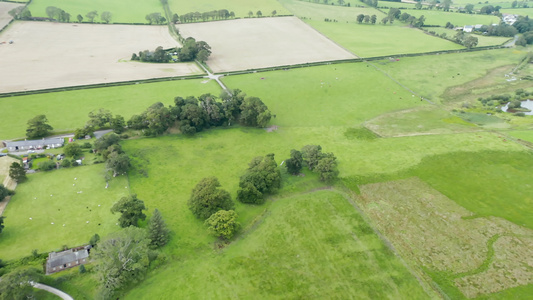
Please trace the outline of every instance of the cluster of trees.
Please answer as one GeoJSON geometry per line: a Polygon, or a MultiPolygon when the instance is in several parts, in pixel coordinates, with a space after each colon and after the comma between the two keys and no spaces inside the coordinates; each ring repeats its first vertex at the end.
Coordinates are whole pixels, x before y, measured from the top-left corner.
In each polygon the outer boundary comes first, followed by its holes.
{"type": "Polygon", "coordinates": [[[497,6],[487,5],[485,6],[483,6],[479,11],[480,14],[484,14],[488,15],[498,13],[501,6],[497,6]]]}
{"type": "Polygon", "coordinates": [[[406,12],[402,13],[400,9],[396,8],[390,8],[388,12],[387,17],[384,17],[381,22],[385,24],[388,22],[392,24],[394,20],[398,20],[404,23],[408,23],[413,26],[418,27],[422,27],[425,21],[425,17],[426,16],[422,15],[418,18],[407,13],[406,12]]]}
{"type": "Polygon", "coordinates": [[[153,52],[148,50],[140,51],[139,54],[133,53],[131,60],[137,60],[145,62],[167,63],[171,61],[173,52],[177,53],[177,58],[175,61],[185,62],[197,60],[205,62],[211,54],[211,47],[204,41],[196,41],[193,37],[189,37],[183,41],[183,47],[179,48],[174,48],[169,50],[165,50],[160,46],[156,48],[153,52]]]}
{"type": "Polygon", "coordinates": [[[525,2],[527,1],[523,1],[519,2],[516,0],[514,1],[513,1],[511,5],[512,5],[512,8],[527,8],[529,7],[527,3],[525,2]]]}
{"type": "Polygon", "coordinates": [[[56,20],[60,22],[70,22],[70,19],[71,15],[63,10],[54,6],[49,6],[45,9],[47,16],[51,19],[52,19],[56,20]]]}
{"type": "Polygon", "coordinates": [[[101,108],[99,110],[91,111],[88,115],[89,119],[86,123],[84,127],[75,130],[75,138],[78,139],[83,138],[88,135],[91,136],[95,130],[100,129],[107,129],[109,128],[114,130],[114,132],[120,134],[125,130],[126,123],[124,118],[120,115],[116,115],[113,117],[112,113],[108,110],[101,108]]]}
{"type": "MultiPolygon", "coordinates": [[[[368,5],[369,6],[373,7],[377,7],[378,5],[378,0],[359,0],[362,2],[368,5]]],[[[394,1],[397,2],[401,2],[399,1],[394,1]]],[[[341,4],[339,3],[339,5],[343,5],[341,4]]]]}
{"type": "Polygon", "coordinates": [[[533,96],[533,92],[529,92],[521,88],[516,90],[514,95],[505,94],[499,95],[493,95],[486,97],[481,97],[477,99],[484,105],[482,106],[491,107],[500,106],[509,103],[508,108],[515,109],[521,107],[521,101],[525,100],[532,96],[533,96]]]}
{"type": "Polygon", "coordinates": [[[373,16],[367,15],[359,14],[356,19],[359,24],[363,23],[361,22],[375,24],[377,20],[377,16],[375,15],[371,15],[373,16]]]}
{"type": "Polygon", "coordinates": [[[238,121],[241,125],[253,127],[264,127],[271,120],[271,113],[263,102],[258,97],[247,97],[246,94],[236,89],[231,97],[224,92],[222,101],[217,101],[217,97],[210,94],[206,94],[202,95],[198,98],[191,96],[186,98],[176,97],[174,101],[174,106],[165,107],[160,101],[149,107],[146,111],[139,115],[134,115],[127,123],[128,127],[137,130],[143,130],[144,135],[153,136],[161,134],[176,123],[182,133],[190,135],[211,127],[228,126],[238,121]]]}
{"type": "Polygon", "coordinates": [[[179,19],[179,22],[184,23],[194,22],[201,21],[208,21],[209,19],[214,20],[226,20],[231,18],[235,18],[235,14],[232,10],[231,12],[226,9],[222,9],[218,10],[215,10],[207,12],[199,13],[201,12],[190,12],[179,16],[176,14],[173,15],[172,20],[175,24],[179,19]]]}
{"type": "Polygon", "coordinates": [[[167,20],[165,20],[167,19],[160,14],[162,13],[156,12],[145,15],[145,19],[150,23],[148,24],[165,24],[167,20]]]}
{"type": "MultiPolygon", "coordinates": [[[[123,174],[130,168],[131,164],[130,158],[124,152],[120,144],[120,137],[114,133],[110,133],[96,140],[94,144],[94,151],[101,155],[105,161],[107,169],[113,173],[113,177],[123,174]]],[[[109,179],[106,175],[107,182],[109,179]]]]}
{"type": "Polygon", "coordinates": [[[138,228],[138,221],[146,219],[144,202],[135,195],[131,195],[120,199],[111,209],[111,213],[121,213],[119,223],[123,229],[108,236],[100,241],[98,234],[92,237],[90,243],[94,248],[95,266],[101,286],[98,297],[110,300],[116,291],[128,285],[141,281],[144,277],[151,262],[157,258],[158,254],[155,250],[167,244],[169,237],[169,231],[159,210],[155,209],[152,216],[149,220],[147,229],[138,228]]]}
{"type": "Polygon", "coordinates": [[[518,45],[525,46],[528,44],[533,44],[533,19],[531,19],[527,16],[523,17],[522,15],[513,25],[514,29],[515,27],[519,33],[523,34],[517,39],[516,44],[518,45]]]}
{"type": "Polygon", "coordinates": [[[8,13],[13,19],[18,20],[28,20],[32,18],[32,15],[29,9],[28,10],[26,6],[19,6],[9,11],[8,13]]]}
{"type": "Polygon", "coordinates": [[[525,46],[529,44],[533,44],[533,31],[530,31],[525,33],[518,38],[516,42],[516,45],[525,46]]]}
{"type": "Polygon", "coordinates": [[[263,157],[261,156],[253,158],[249,165],[249,166],[244,175],[240,177],[239,185],[239,189],[237,192],[237,200],[243,203],[256,204],[262,204],[266,200],[264,199],[265,195],[271,194],[281,187],[281,173],[274,158],[274,154],[269,154],[263,157]]]}
{"type": "Polygon", "coordinates": [[[471,35],[467,34],[463,31],[458,31],[456,35],[455,36],[455,42],[456,42],[464,46],[468,49],[470,49],[477,46],[478,42],[478,38],[471,35]]]}
{"type": "Polygon", "coordinates": [[[285,160],[286,167],[288,172],[293,175],[298,175],[304,165],[307,165],[308,169],[319,174],[319,179],[326,182],[331,181],[337,178],[338,174],[336,158],[333,153],[323,153],[320,145],[306,145],[300,151],[293,149],[291,151],[290,159],[285,160]]]}

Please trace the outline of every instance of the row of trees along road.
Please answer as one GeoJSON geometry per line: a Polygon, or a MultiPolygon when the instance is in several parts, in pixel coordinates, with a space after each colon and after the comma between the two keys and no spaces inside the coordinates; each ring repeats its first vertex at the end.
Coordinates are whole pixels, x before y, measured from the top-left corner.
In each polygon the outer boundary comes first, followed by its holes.
{"type": "MultiPolygon", "coordinates": [[[[238,216],[234,210],[235,206],[230,193],[222,188],[216,177],[208,177],[202,179],[192,190],[188,205],[193,215],[200,219],[205,220],[205,224],[210,232],[216,236],[227,240],[231,239],[240,226],[236,220],[238,216]]],[[[243,203],[252,204],[261,204],[265,202],[265,196],[274,193],[281,187],[282,181],[281,172],[272,153],[267,155],[253,158],[244,174],[240,178],[237,194],[237,200],[243,203]]],[[[299,175],[303,166],[307,165],[309,169],[319,174],[319,181],[330,182],[336,179],[338,175],[336,157],[331,153],[322,153],[320,145],[306,145],[301,151],[291,150],[291,157],[285,161],[288,174],[299,175]]]]}

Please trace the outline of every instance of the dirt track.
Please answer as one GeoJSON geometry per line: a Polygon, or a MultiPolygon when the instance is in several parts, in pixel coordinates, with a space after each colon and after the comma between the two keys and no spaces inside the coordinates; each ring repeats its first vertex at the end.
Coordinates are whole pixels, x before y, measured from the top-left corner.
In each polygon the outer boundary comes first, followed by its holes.
{"type": "Polygon", "coordinates": [[[42,22],[26,22],[18,21],[0,34],[0,42],[14,40],[13,44],[0,44],[0,93],[68,86],[133,80],[203,73],[196,64],[152,64],[128,61],[133,53],[143,50],[154,50],[158,45],[167,48],[178,46],[177,42],[168,34],[167,26],[100,25],[96,24],[73,24],[42,22]]]}
{"type": "Polygon", "coordinates": [[[191,36],[198,40],[206,41],[212,48],[212,54],[207,63],[214,72],[220,72],[251,69],[302,63],[323,61],[356,58],[355,56],[316,31],[296,17],[279,17],[275,18],[258,18],[179,25],[178,29],[183,37],[191,36]]]}

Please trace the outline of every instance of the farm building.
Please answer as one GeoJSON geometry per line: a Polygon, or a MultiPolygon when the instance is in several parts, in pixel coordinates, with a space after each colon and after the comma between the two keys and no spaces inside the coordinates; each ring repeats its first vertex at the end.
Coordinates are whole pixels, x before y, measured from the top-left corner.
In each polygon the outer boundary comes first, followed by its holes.
{"type": "Polygon", "coordinates": [[[60,252],[51,252],[48,257],[46,265],[46,273],[47,275],[51,274],[86,263],[88,260],[89,253],[91,246],[91,245],[74,248],[60,252]]]}
{"type": "Polygon", "coordinates": [[[46,139],[44,138],[41,140],[29,140],[10,142],[4,142],[6,146],[9,151],[15,151],[32,150],[37,149],[56,148],[64,146],[64,138],[50,138],[46,139]]]}
{"type": "Polygon", "coordinates": [[[474,27],[475,26],[470,25],[466,25],[463,27],[463,31],[466,32],[468,32],[469,33],[473,31],[474,27]]]}

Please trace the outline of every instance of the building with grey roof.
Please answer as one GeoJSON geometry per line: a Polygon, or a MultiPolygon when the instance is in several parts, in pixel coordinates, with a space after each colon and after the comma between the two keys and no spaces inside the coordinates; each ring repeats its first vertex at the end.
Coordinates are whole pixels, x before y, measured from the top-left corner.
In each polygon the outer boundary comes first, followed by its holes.
{"type": "Polygon", "coordinates": [[[79,247],[60,252],[50,252],[46,264],[46,273],[47,275],[51,274],[70,268],[84,264],[88,262],[89,252],[92,246],[88,245],[88,246],[79,247]]]}
{"type": "Polygon", "coordinates": [[[8,150],[12,152],[17,151],[32,150],[37,149],[56,148],[64,146],[64,138],[44,138],[40,140],[29,140],[9,142],[4,142],[8,150]]]}

